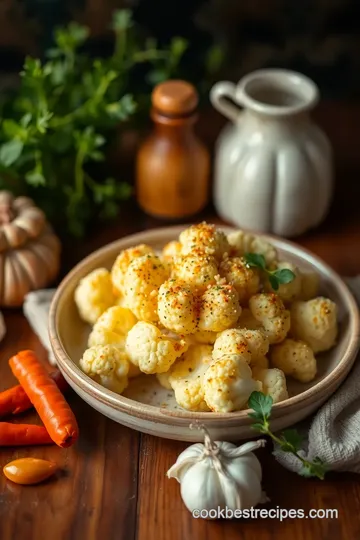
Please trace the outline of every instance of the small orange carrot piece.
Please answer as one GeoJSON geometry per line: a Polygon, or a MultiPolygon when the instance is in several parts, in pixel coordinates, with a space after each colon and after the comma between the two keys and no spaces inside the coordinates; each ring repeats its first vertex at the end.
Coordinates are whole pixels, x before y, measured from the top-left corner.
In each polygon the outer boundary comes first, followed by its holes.
{"type": "MultiPolygon", "coordinates": [[[[0,417],[11,414],[16,415],[21,413],[31,408],[32,408],[32,403],[20,384],[0,393],[0,417]]],[[[68,388],[68,385],[59,370],[50,373],[50,377],[55,381],[61,392],[65,392],[68,388]]]]}
{"type": "Polygon", "coordinates": [[[5,446],[25,446],[49,444],[53,444],[53,441],[44,426],[21,424],[15,424],[3,422],[0,422],[0,447],[5,446]]]}
{"type": "Polygon", "coordinates": [[[25,350],[18,353],[9,360],[10,367],[13,373],[23,388],[40,417],[52,440],[59,446],[63,448],[71,446],[77,439],[79,434],[78,427],[75,417],[64,397],[55,383],[51,378],[44,367],[38,360],[34,352],[29,350],[25,350]]]}

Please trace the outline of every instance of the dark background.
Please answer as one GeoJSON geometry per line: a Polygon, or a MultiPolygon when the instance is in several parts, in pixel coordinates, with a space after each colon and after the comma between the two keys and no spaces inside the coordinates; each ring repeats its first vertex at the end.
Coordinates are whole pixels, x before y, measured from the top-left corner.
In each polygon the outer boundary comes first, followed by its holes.
{"type": "Polygon", "coordinates": [[[319,86],[323,97],[333,99],[350,99],[360,96],[360,2],[356,0],[159,0],[135,0],[127,2],[123,0],[0,0],[0,81],[2,86],[9,82],[9,74],[20,70],[25,54],[39,55],[50,45],[53,28],[74,19],[89,26],[92,32],[94,51],[105,50],[108,44],[108,27],[112,11],[117,8],[128,7],[134,10],[135,18],[162,42],[167,42],[173,35],[181,35],[189,39],[191,46],[186,59],[189,77],[195,72],[202,57],[201,52],[215,41],[225,47],[227,59],[219,76],[236,81],[245,73],[261,67],[277,66],[298,70],[310,76],[319,86]]]}

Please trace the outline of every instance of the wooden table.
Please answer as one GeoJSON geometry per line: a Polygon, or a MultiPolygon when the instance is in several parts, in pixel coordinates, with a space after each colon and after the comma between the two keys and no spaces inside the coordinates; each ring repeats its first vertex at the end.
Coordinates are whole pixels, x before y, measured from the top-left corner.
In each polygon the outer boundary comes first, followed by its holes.
{"type": "MultiPolygon", "coordinates": [[[[193,518],[182,503],[177,482],[166,478],[166,473],[186,444],[156,438],[138,433],[106,419],[73,394],[68,398],[79,421],[81,438],[73,448],[65,450],[54,447],[12,450],[0,449],[0,467],[17,457],[34,456],[55,460],[62,469],[57,478],[36,487],[19,487],[0,476],[0,540],[181,540],[275,540],[279,539],[308,540],[358,540],[360,536],[360,483],[357,475],[330,473],[325,481],[313,479],[307,480],[285,470],[272,457],[270,444],[258,453],[264,469],[264,488],[272,500],[267,507],[291,509],[338,509],[338,519],[287,519],[281,522],[276,519],[255,519],[212,522],[193,518]]],[[[360,179],[360,106],[356,104],[341,105],[325,104],[317,111],[318,120],[328,132],[336,150],[337,187],[332,210],[325,224],[318,229],[298,239],[299,243],[313,250],[342,275],[354,275],[360,271],[360,179]]],[[[162,225],[157,221],[144,216],[130,203],[117,222],[100,230],[89,240],[76,246],[72,242],[64,246],[63,273],[86,254],[104,244],[127,234],[162,225]]],[[[20,311],[5,312],[8,333],[1,346],[0,389],[7,388],[15,382],[6,360],[22,348],[33,348],[44,362],[47,355],[20,311]]],[[[38,422],[35,414],[30,412],[15,421],[38,422]]],[[[202,217],[219,222],[210,208],[202,217]]],[[[215,134],[219,126],[215,121],[213,125],[215,134]]]]}

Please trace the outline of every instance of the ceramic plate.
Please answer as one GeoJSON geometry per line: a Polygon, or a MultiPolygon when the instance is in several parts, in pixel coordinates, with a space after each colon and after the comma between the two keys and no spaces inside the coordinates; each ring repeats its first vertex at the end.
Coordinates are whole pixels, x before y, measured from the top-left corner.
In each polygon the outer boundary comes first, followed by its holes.
{"type": "MultiPolygon", "coordinates": [[[[167,438],[189,441],[201,441],[201,434],[189,428],[190,423],[197,420],[206,425],[215,438],[222,440],[237,440],[254,436],[246,411],[222,414],[214,413],[191,413],[178,407],[171,392],[160,386],[155,376],[143,376],[132,380],[124,395],[119,395],[106,389],[84,374],[77,365],[85,349],[90,328],[79,317],[73,298],[75,289],[80,279],[98,266],[110,269],[119,251],[144,242],[159,251],[169,241],[176,239],[185,226],[148,231],[123,238],[93,253],[77,265],[61,283],[51,304],[49,329],[52,347],[62,373],[70,385],[89,405],[117,422],[140,431],[167,438]]],[[[288,241],[264,235],[279,251],[281,258],[293,262],[302,269],[316,271],[321,275],[321,293],[335,301],[338,306],[340,329],[337,345],[330,351],[318,356],[318,373],[316,379],[307,385],[288,380],[289,399],[273,406],[272,425],[275,430],[287,427],[309,415],[321,405],[338,387],[351,369],[358,349],[359,337],[359,322],[357,306],[353,297],[340,277],[318,258],[302,248],[288,241]]],[[[221,227],[227,233],[234,229],[221,227]]]]}

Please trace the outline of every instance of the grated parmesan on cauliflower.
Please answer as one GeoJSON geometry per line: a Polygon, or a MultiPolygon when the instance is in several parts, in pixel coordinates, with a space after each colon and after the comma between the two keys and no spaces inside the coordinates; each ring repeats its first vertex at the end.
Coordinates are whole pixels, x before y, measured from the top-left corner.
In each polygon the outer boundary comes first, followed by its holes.
{"type": "Polygon", "coordinates": [[[198,327],[200,331],[220,332],[235,325],[241,313],[241,306],[240,308],[238,293],[232,285],[219,283],[208,288],[202,296],[199,317],[199,322],[198,327]]]}
{"type": "Polygon", "coordinates": [[[204,375],[212,361],[212,347],[207,345],[192,345],[175,364],[170,371],[169,382],[175,393],[175,398],[177,402],[182,408],[193,411],[210,411],[204,399],[203,380],[204,375]]]}
{"type": "Polygon", "coordinates": [[[219,274],[218,266],[214,257],[207,255],[190,254],[185,255],[177,258],[172,267],[172,278],[184,283],[190,287],[203,292],[209,285],[213,285],[216,281],[216,278],[219,274]]]}
{"type": "Polygon", "coordinates": [[[285,375],[290,376],[299,381],[304,383],[309,382],[315,378],[317,371],[317,364],[313,352],[307,344],[301,341],[296,341],[291,339],[287,339],[279,345],[274,346],[271,352],[271,362],[273,366],[283,371],[285,375]]]}
{"type": "Polygon", "coordinates": [[[239,354],[244,348],[250,353],[249,360],[251,362],[255,361],[257,357],[264,357],[268,353],[269,347],[269,342],[266,336],[260,330],[252,330],[230,329],[224,331],[219,334],[214,344],[213,353],[213,358],[216,359],[228,354],[239,354]]]}
{"type": "Polygon", "coordinates": [[[257,390],[261,390],[261,384],[253,379],[251,370],[248,364],[250,360],[245,351],[240,355],[226,355],[216,360],[210,365],[205,374],[203,384],[205,401],[210,409],[215,412],[228,412],[240,410],[245,406],[252,392],[257,390]]]}
{"type": "Polygon", "coordinates": [[[185,255],[191,253],[200,253],[213,256],[220,261],[224,254],[229,252],[229,245],[225,234],[221,230],[217,229],[215,225],[203,222],[192,226],[191,226],[180,234],[179,239],[182,246],[182,253],[185,255]]]}
{"type": "Polygon", "coordinates": [[[147,374],[162,373],[168,371],[171,366],[175,361],[179,357],[187,350],[188,346],[187,342],[183,339],[176,339],[165,334],[153,324],[143,321],[139,321],[129,332],[126,338],[125,349],[131,361],[134,365],[139,367],[142,372],[147,374]]]}
{"type": "Polygon", "coordinates": [[[274,368],[272,369],[265,369],[258,367],[252,369],[253,378],[258,381],[262,383],[262,391],[265,395],[269,395],[273,399],[273,403],[277,403],[283,401],[289,397],[287,388],[286,379],[284,373],[279,369],[274,368]]]}
{"type": "Polygon", "coordinates": [[[288,310],[286,310],[282,301],[275,293],[262,293],[253,296],[250,300],[249,304],[250,310],[255,319],[262,325],[264,332],[268,339],[270,344],[279,343],[284,340],[290,328],[290,314],[288,310]]]}
{"type": "Polygon", "coordinates": [[[158,303],[158,292],[161,285],[168,277],[167,270],[157,255],[148,254],[134,259],[129,266],[126,272],[124,280],[125,297],[126,303],[138,320],[153,322],[158,321],[158,315],[157,311],[158,303]]]}
{"type": "Polygon", "coordinates": [[[111,274],[112,281],[115,288],[120,293],[124,293],[124,282],[126,273],[132,261],[142,256],[155,253],[151,247],[144,244],[141,244],[134,247],[126,249],[119,254],[114,263],[112,267],[111,274]]]}
{"type": "Polygon", "coordinates": [[[109,271],[104,268],[99,268],[91,272],[83,278],[80,281],[75,290],[74,299],[79,312],[80,317],[86,322],[93,325],[102,314],[106,310],[116,302],[116,297],[113,291],[113,287],[109,271]]]}
{"type": "Polygon", "coordinates": [[[314,353],[326,351],[335,345],[338,331],[337,320],[337,307],[335,303],[328,299],[323,297],[318,297],[305,302],[301,301],[293,303],[291,307],[291,336],[295,339],[301,340],[307,343],[314,353]]]}
{"type": "Polygon", "coordinates": [[[221,263],[219,269],[220,275],[226,279],[226,281],[234,286],[239,296],[240,305],[246,304],[252,296],[258,292],[260,288],[260,275],[258,270],[248,266],[243,259],[236,257],[228,258],[227,256],[221,263]]]}

